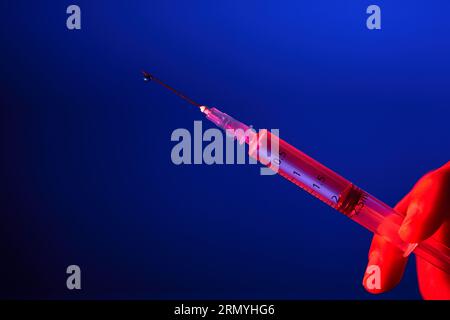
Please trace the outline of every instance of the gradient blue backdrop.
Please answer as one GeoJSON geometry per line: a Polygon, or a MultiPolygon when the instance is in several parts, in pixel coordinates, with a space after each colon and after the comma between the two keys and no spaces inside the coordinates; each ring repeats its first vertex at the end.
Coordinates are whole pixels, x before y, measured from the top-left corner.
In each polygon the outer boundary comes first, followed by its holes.
{"type": "Polygon", "coordinates": [[[449,1],[268,1],[76,1],[2,1],[0,6],[1,62],[1,110],[0,297],[5,298],[320,298],[419,298],[412,260],[403,281],[393,292],[375,297],[365,292],[361,285],[371,238],[368,232],[278,176],[261,177],[257,166],[175,166],[170,160],[172,130],[182,127],[190,129],[201,114],[155,85],[144,83],[139,73],[143,67],[206,105],[215,105],[239,119],[260,128],[280,128],[281,137],[393,206],[421,175],[449,160],[450,142],[450,82],[449,1]],[[369,31],[366,27],[366,7],[374,2],[382,8],[382,31],[369,31]],[[82,268],[82,291],[67,291],[65,268],[72,263],[82,268]],[[66,7],[74,2],[82,9],[82,31],[66,30],[66,7]]]}

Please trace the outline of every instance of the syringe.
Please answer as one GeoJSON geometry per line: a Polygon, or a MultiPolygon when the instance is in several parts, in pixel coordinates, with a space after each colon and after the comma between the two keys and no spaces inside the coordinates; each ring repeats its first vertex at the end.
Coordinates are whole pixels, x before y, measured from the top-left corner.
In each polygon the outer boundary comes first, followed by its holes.
{"type": "Polygon", "coordinates": [[[269,131],[261,130],[256,134],[250,127],[215,108],[209,108],[195,102],[147,72],[143,72],[145,81],[152,80],[170,90],[180,97],[199,108],[206,118],[222,129],[235,133],[235,138],[241,143],[247,143],[249,147],[249,155],[275,171],[285,178],[372,232],[379,235],[399,248],[406,258],[412,252],[450,275],[450,248],[438,240],[431,237],[419,244],[404,242],[400,237],[398,232],[404,217],[386,204],[356,186],[341,176],[310,157],[278,137],[274,139],[269,131]],[[271,152],[272,144],[268,141],[277,141],[278,152],[271,152]],[[241,135],[244,131],[248,135],[241,135]]]}

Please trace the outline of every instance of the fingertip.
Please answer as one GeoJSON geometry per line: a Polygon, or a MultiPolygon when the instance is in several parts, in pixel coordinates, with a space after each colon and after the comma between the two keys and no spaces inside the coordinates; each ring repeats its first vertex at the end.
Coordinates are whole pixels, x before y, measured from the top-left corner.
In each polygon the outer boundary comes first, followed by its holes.
{"type": "Polygon", "coordinates": [[[423,206],[420,202],[416,201],[412,201],[409,205],[406,211],[406,216],[401,225],[399,229],[399,234],[403,241],[410,243],[414,243],[422,241],[424,231],[423,233],[424,226],[420,220],[421,215],[423,215],[423,206]]]}
{"type": "Polygon", "coordinates": [[[401,251],[389,243],[380,236],[375,235],[373,239],[369,254],[368,262],[363,279],[362,284],[366,291],[372,294],[378,294],[386,292],[392,289],[400,282],[407,262],[407,258],[404,258],[401,251]]]}
{"type": "Polygon", "coordinates": [[[379,294],[384,292],[387,290],[381,284],[381,276],[380,259],[380,255],[378,251],[371,250],[369,254],[369,260],[364,273],[362,284],[366,291],[372,294],[379,294]]]}
{"type": "Polygon", "coordinates": [[[395,287],[400,281],[402,277],[403,273],[402,265],[394,269],[390,266],[383,265],[383,263],[381,260],[371,258],[369,261],[366,268],[362,284],[366,291],[372,294],[380,294],[389,291],[395,287]]]}

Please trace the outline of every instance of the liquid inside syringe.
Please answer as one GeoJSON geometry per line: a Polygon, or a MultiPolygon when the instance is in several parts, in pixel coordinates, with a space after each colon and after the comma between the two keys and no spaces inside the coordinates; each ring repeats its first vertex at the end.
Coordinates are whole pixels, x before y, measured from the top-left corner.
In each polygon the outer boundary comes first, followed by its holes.
{"type": "Polygon", "coordinates": [[[427,239],[418,245],[404,242],[400,237],[398,233],[403,217],[390,207],[315,160],[278,137],[274,137],[268,130],[261,130],[257,133],[252,131],[250,127],[215,108],[209,108],[196,103],[160,81],[148,73],[144,73],[144,78],[148,80],[155,80],[184,99],[196,106],[205,114],[206,118],[229,133],[231,132],[240,143],[247,143],[249,147],[249,155],[275,171],[285,178],[372,232],[379,235],[399,248],[407,256],[412,252],[450,274],[450,249],[444,244],[432,238],[427,239]]]}

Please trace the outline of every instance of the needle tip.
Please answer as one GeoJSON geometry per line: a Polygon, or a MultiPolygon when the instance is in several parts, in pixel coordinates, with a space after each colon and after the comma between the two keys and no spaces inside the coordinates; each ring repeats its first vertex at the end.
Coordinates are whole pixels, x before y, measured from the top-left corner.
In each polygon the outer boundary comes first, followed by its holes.
{"type": "Polygon", "coordinates": [[[153,76],[149,73],[145,71],[142,71],[143,77],[144,77],[144,81],[151,81],[153,78],[153,76]]]}

